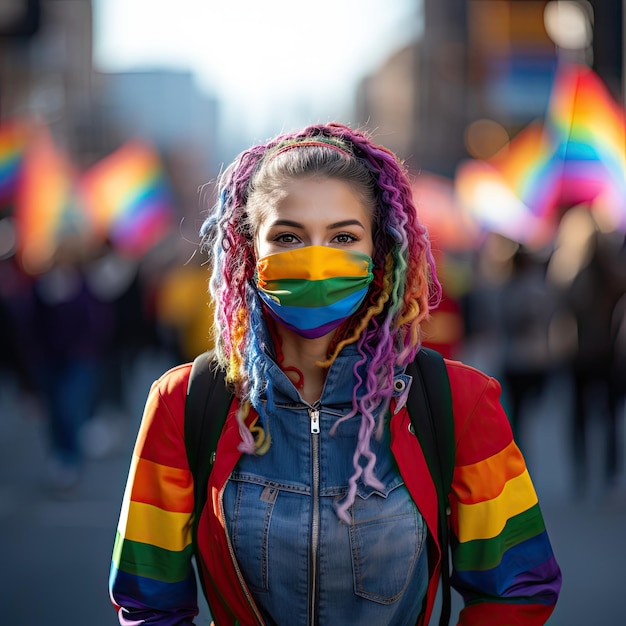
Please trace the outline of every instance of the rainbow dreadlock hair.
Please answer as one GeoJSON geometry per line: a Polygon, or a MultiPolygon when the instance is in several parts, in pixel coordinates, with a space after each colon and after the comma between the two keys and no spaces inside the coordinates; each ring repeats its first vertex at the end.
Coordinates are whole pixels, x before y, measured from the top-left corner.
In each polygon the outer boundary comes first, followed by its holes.
{"type": "Polygon", "coordinates": [[[398,368],[403,368],[413,359],[420,346],[420,325],[440,302],[441,292],[425,227],[418,220],[406,171],[393,153],[374,143],[366,133],[338,124],[312,125],[296,133],[282,135],[242,152],[224,172],[218,181],[218,198],[201,231],[203,248],[208,252],[213,272],[208,286],[215,304],[214,331],[216,359],[226,373],[226,380],[240,400],[239,422],[242,439],[241,451],[262,454],[270,444],[269,434],[264,427],[264,415],[273,410],[271,385],[267,385],[267,371],[274,348],[256,287],[254,237],[265,206],[274,201],[285,182],[297,178],[316,176],[340,179],[350,184],[373,213],[374,277],[367,298],[359,310],[337,330],[324,366],[328,368],[345,345],[355,343],[360,356],[354,370],[353,410],[333,425],[360,415],[362,421],[353,461],[355,472],[350,479],[347,497],[337,508],[339,517],[347,519],[347,510],[354,500],[358,479],[374,487],[381,487],[373,471],[376,458],[370,447],[371,435],[380,436],[393,391],[393,378],[398,368]],[[260,423],[254,427],[254,436],[244,422],[250,404],[259,414],[260,423]]]}

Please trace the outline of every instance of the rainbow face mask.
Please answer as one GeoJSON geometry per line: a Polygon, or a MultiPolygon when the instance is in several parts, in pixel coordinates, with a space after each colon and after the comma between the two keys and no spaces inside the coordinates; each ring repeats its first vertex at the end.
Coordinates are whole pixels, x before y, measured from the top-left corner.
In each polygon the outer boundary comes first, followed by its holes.
{"type": "Polygon", "coordinates": [[[373,278],[373,260],[364,253],[322,246],[308,246],[266,256],[257,261],[257,286],[261,297],[276,320],[303,337],[312,339],[323,336],[334,329],[357,310],[363,301],[373,278]]]}

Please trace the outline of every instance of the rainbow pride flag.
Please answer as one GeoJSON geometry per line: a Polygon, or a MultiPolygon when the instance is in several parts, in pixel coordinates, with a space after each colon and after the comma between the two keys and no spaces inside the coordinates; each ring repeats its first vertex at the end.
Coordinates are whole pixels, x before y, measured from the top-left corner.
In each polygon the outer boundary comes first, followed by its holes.
{"type": "Polygon", "coordinates": [[[542,123],[537,121],[525,128],[504,147],[489,160],[467,160],[460,163],[456,171],[454,184],[460,205],[488,231],[495,232],[533,248],[538,248],[548,243],[556,230],[558,218],[557,212],[562,166],[558,158],[550,136],[546,132],[542,123]]]}
{"type": "Polygon", "coordinates": [[[84,173],[80,183],[80,194],[98,233],[103,237],[108,237],[119,250],[130,255],[141,256],[162,240],[171,230],[175,213],[171,193],[160,158],[156,150],[146,142],[133,140],[128,142],[84,173]]]}
{"type": "Polygon", "coordinates": [[[16,191],[14,213],[16,232],[16,246],[18,257],[26,270],[34,274],[47,269],[59,245],[64,238],[69,237],[81,240],[88,238],[91,228],[89,221],[78,201],[76,190],[77,175],[67,156],[57,149],[49,132],[44,126],[36,130],[32,140],[23,157],[20,176],[16,191]]]}
{"type": "Polygon", "coordinates": [[[505,182],[526,207],[536,216],[550,217],[558,204],[559,184],[562,168],[552,139],[542,124],[536,122],[530,124],[510,141],[508,145],[490,159],[490,164],[500,172],[505,182]]]}
{"type": "Polygon", "coordinates": [[[557,71],[544,121],[537,120],[525,128],[498,153],[488,161],[470,160],[459,164],[455,177],[455,187],[461,203],[489,231],[496,232],[532,247],[546,245],[554,234],[563,211],[578,204],[585,204],[598,216],[603,215],[613,229],[626,231],[626,127],[623,109],[616,103],[598,76],[587,66],[565,65],[557,71]]]}
{"type": "Polygon", "coordinates": [[[592,69],[581,65],[567,65],[557,74],[546,118],[546,127],[550,129],[557,147],[557,155],[562,164],[560,199],[562,206],[572,206],[583,203],[588,204],[591,209],[606,216],[615,229],[626,230],[626,122],[623,108],[614,100],[607,87],[592,69]]]}
{"type": "Polygon", "coordinates": [[[13,120],[3,123],[0,127],[0,208],[4,208],[5,206],[14,202],[21,168],[30,137],[30,126],[24,121],[13,120]]]}

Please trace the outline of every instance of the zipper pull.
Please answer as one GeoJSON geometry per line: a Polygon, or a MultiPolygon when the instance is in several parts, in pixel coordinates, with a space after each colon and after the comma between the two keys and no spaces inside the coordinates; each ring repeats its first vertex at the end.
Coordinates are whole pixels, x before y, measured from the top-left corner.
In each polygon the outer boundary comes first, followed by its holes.
{"type": "Polygon", "coordinates": [[[319,434],[320,432],[319,415],[319,411],[315,409],[310,409],[309,411],[311,422],[311,434],[319,434]]]}

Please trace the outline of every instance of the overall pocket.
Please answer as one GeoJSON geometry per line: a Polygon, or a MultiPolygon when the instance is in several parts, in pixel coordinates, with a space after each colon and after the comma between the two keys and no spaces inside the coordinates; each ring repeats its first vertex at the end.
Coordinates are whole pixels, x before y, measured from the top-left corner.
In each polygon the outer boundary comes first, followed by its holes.
{"type": "Polygon", "coordinates": [[[415,566],[425,545],[426,529],[423,519],[403,483],[392,487],[385,492],[360,487],[352,509],[352,521],[350,529],[350,540],[352,556],[355,595],[383,604],[391,604],[399,598],[408,585],[415,570],[415,566]]]}
{"type": "Polygon", "coordinates": [[[309,504],[308,490],[299,485],[283,483],[268,480],[253,474],[232,472],[224,492],[224,503],[227,519],[227,528],[238,564],[251,591],[258,592],[268,592],[270,585],[269,577],[270,557],[275,568],[287,567],[291,559],[301,560],[303,549],[306,563],[306,535],[299,530],[305,527],[308,518],[309,504]]]}

